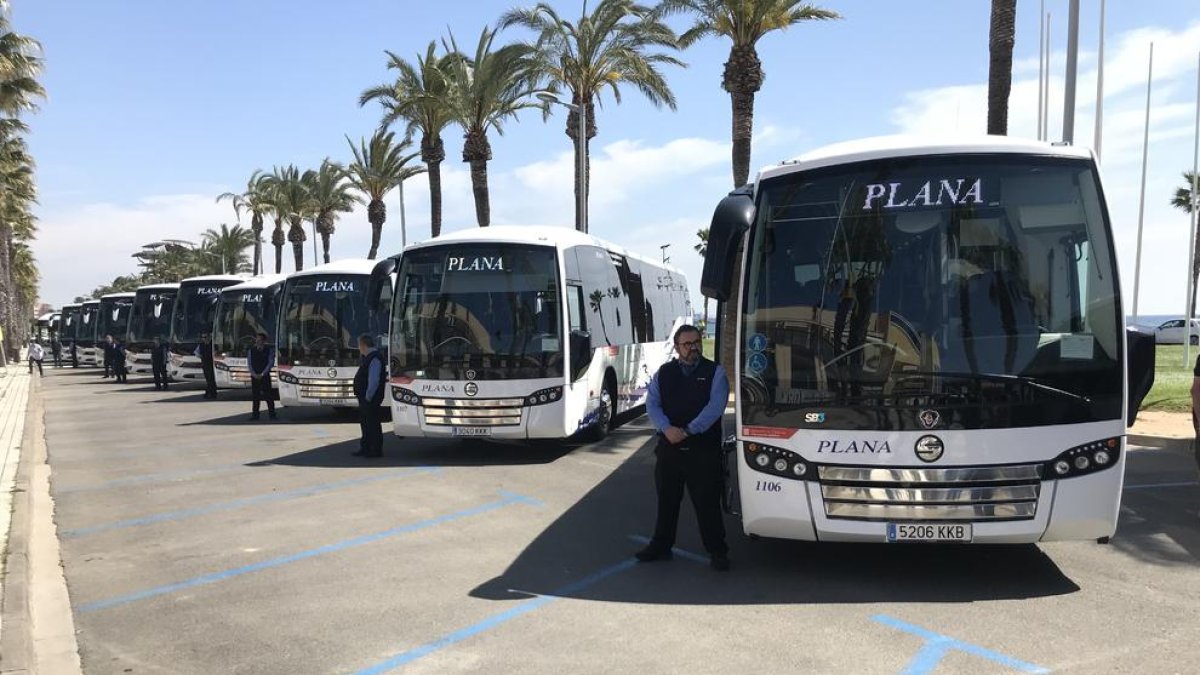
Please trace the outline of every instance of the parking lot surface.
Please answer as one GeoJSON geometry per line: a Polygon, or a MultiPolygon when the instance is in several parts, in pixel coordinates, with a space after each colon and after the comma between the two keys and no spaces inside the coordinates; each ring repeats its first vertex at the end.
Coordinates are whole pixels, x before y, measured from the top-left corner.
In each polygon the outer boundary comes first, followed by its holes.
{"type": "Polygon", "coordinates": [[[983,672],[1194,673],[1200,650],[1200,496],[1194,464],[1184,443],[1140,436],[1130,455],[1120,530],[1110,545],[1082,542],[1010,547],[838,545],[747,539],[734,516],[727,517],[734,570],[723,575],[708,568],[688,506],[683,509],[678,553],[671,563],[635,564],[631,557],[653,525],[652,440],[644,417],[632,420],[601,444],[458,444],[386,436],[383,460],[356,458],[356,418],[321,409],[283,408],[278,422],[248,422],[248,392],[223,392],[218,401],[204,401],[198,388],[159,392],[143,381],[121,386],[83,370],[48,372],[42,388],[58,530],[85,673],[659,672],[979,673],[983,672]]]}

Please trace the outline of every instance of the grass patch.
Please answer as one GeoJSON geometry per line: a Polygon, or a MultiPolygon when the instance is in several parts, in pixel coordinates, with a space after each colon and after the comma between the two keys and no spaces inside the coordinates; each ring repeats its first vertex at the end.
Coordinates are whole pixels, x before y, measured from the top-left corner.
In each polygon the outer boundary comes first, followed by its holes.
{"type": "Polygon", "coordinates": [[[1185,366],[1183,362],[1184,356],[1182,345],[1166,345],[1156,347],[1155,374],[1155,383],[1143,402],[1142,410],[1149,410],[1175,412],[1189,412],[1191,408],[1190,390],[1193,378],[1193,370],[1194,360],[1200,349],[1193,347],[1191,351],[1193,362],[1185,366]]]}

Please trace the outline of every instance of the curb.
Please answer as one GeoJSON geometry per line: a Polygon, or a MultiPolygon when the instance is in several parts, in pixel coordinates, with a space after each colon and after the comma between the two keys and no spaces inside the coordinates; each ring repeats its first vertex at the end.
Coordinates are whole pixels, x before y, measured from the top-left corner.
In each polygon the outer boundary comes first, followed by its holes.
{"type": "Polygon", "coordinates": [[[4,658],[0,673],[25,672],[70,675],[82,672],[72,612],[62,564],[54,516],[54,504],[49,485],[50,469],[45,439],[44,412],[38,387],[31,387],[25,421],[25,433],[21,443],[22,459],[14,490],[14,510],[6,572],[3,624],[5,628],[0,645],[4,658]]]}

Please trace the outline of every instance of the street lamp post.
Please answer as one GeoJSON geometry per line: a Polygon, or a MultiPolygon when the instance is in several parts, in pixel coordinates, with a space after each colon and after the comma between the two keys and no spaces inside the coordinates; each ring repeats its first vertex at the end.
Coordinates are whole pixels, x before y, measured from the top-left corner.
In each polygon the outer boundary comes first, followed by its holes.
{"type": "Polygon", "coordinates": [[[578,152],[577,163],[578,217],[580,231],[588,233],[587,187],[585,151],[586,147],[586,106],[582,105],[563,102],[554,94],[549,92],[539,92],[535,96],[544,102],[561,105],[571,111],[577,113],[578,123],[577,135],[578,139],[578,152]]]}

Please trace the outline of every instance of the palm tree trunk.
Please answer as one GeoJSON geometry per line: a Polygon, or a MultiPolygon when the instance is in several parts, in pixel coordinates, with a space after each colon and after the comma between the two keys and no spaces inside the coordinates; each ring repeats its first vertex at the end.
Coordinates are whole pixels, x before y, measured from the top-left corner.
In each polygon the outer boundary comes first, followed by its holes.
{"type": "Polygon", "coordinates": [[[469,163],[471,169],[472,187],[477,217],[478,227],[486,227],[490,225],[490,203],[488,185],[487,163],[491,158],[491,148],[485,132],[480,130],[471,130],[466,135],[463,152],[463,160],[469,163]]]}
{"type": "Polygon", "coordinates": [[[423,135],[421,143],[421,157],[427,168],[430,195],[431,217],[431,236],[437,238],[440,234],[442,223],[442,196],[440,166],[445,157],[444,145],[440,135],[431,137],[423,135]]]}
{"type": "Polygon", "coordinates": [[[275,274],[282,274],[282,255],[283,244],[274,244],[275,254],[275,274]]]}
{"type": "Polygon", "coordinates": [[[283,245],[286,241],[281,218],[276,218],[272,235],[272,244],[275,250],[275,274],[282,274],[283,245]]]}
{"type": "Polygon", "coordinates": [[[303,271],[304,241],[293,241],[292,244],[294,257],[295,271],[303,271]]]}
{"type": "Polygon", "coordinates": [[[987,134],[1007,135],[1008,111],[1012,74],[1012,58],[1015,29],[1014,25],[1016,0],[992,0],[989,39],[988,119],[987,124],[987,134]]]}
{"type": "Polygon", "coordinates": [[[6,355],[12,356],[12,351],[9,347],[15,334],[13,316],[13,298],[14,294],[12,271],[12,248],[10,244],[11,224],[4,220],[0,225],[0,324],[3,328],[5,337],[3,346],[6,355]]]}
{"type": "MultiPolygon", "coordinates": [[[[575,230],[587,233],[587,228],[580,221],[580,201],[584,194],[590,197],[590,140],[597,135],[597,129],[594,104],[590,101],[586,105],[585,139],[581,149],[579,134],[579,117],[577,111],[571,111],[567,117],[565,133],[572,141],[574,152],[574,176],[575,230]],[[583,163],[583,176],[581,182],[580,171],[580,151],[584,154],[583,163]],[[581,194],[581,185],[589,188],[581,194]]],[[[572,97],[572,104],[578,106],[581,99],[576,92],[572,97]]],[[[584,209],[588,208],[585,203],[584,209]]]]}
{"type": "Polygon", "coordinates": [[[751,153],[754,95],[761,88],[765,75],[762,69],[761,62],[753,45],[732,47],[728,61],[724,65],[722,87],[731,94],[732,114],[732,163],[734,188],[744,185],[748,180],[751,153]]]}
{"type": "Polygon", "coordinates": [[[327,232],[322,232],[321,235],[324,263],[328,264],[330,260],[329,250],[330,246],[330,236],[327,232]]]}
{"type": "Polygon", "coordinates": [[[371,246],[368,255],[368,259],[375,260],[381,240],[382,227],[386,221],[386,206],[382,199],[372,199],[368,206],[368,219],[372,229],[372,237],[371,246]]]}

